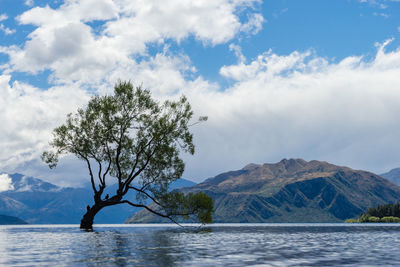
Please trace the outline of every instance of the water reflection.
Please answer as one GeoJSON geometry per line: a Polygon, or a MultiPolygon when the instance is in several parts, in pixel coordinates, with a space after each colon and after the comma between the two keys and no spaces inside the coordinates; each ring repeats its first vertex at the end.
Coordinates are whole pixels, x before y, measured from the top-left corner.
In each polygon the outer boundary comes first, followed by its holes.
{"type": "MultiPolygon", "coordinates": [[[[139,228],[134,231],[109,230],[101,231],[87,232],[82,246],[81,255],[83,259],[76,261],[76,263],[102,265],[110,264],[113,266],[132,266],[133,264],[146,263],[147,266],[176,266],[178,262],[184,262],[180,249],[182,245],[179,238],[172,238],[172,231],[156,229],[139,228]]],[[[179,231],[175,231],[175,234],[179,234],[179,231]]]]}
{"type": "Polygon", "coordinates": [[[0,228],[0,265],[15,266],[58,265],[65,266],[240,266],[259,265],[282,266],[336,266],[341,265],[356,266],[397,265],[400,260],[400,225],[370,225],[366,226],[348,225],[312,225],[220,225],[204,228],[186,228],[150,226],[146,227],[141,226],[117,227],[119,226],[98,227],[92,232],[79,231],[78,226],[54,226],[6,227],[0,228]]]}
{"type": "Polygon", "coordinates": [[[0,261],[0,265],[5,262],[7,262],[9,261],[8,257],[7,246],[7,242],[10,238],[9,239],[8,231],[4,231],[1,227],[0,229],[0,254],[1,256],[0,261]]]}

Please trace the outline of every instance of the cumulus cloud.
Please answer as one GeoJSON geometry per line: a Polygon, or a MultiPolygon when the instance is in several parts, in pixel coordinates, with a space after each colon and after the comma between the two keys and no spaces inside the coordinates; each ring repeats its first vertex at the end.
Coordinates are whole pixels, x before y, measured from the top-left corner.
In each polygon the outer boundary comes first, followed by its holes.
{"type": "MultiPolygon", "coordinates": [[[[400,148],[397,141],[400,131],[398,120],[400,95],[398,74],[400,70],[400,50],[384,51],[388,41],[379,45],[374,60],[366,60],[362,57],[348,57],[336,63],[320,57],[311,51],[300,52],[296,51],[287,55],[280,55],[267,51],[247,63],[243,59],[234,65],[221,67],[220,74],[233,81],[232,87],[224,88],[199,76],[189,79],[185,73],[195,71],[187,57],[161,53],[140,63],[132,64],[124,71],[117,72],[115,78],[131,79],[131,73],[137,73],[140,81],[159,98],[175,96],[182,94],[187,95],[197,115],[209,115],[209,121],[193,128],[198,151],[195,157],[187,157],[187,171],[184,176],[198,181],[223,171],[239,168],[250,162],[260,163],[277,161],[284,157],[302,157],[309,160],[314,159],[326,160],[338,164],[379,172],[400,165],[398,160],[400,148]]],[[[39,91],[24,84],[30,100],[19,98],[27,93],[15,92],[13,100],[4,103],[15,103],[0,114],[8,114],[8,119],[1,119],[13,127],[3,133],[2,140],[10,140],[2,149],[3,162],[23,162],[38,155],[32,151],[42,151],[47,143],[52,127],[63,119],[68,110],[60,110],[61,107],[74,107],[87,101],[86,93],[70,89],[78,95],[72,97],[61,95],[68,92],[61,88],[57,91],[61,96],[50,98],[47,91],[39,91]],[[76,99],[73,104],[59,103],[59,99],[76,99]],[[23,103],[38,103],[41,108],[52,112],[41,111],[36,105],[27,106],[23,103]],[[18,133],[23,128],[25,135],[18,133]],[[56,118],[48,117],[52,113],[56,118]]],[[[8,86],[9,77],[3,77],[3,88],[10,90],[23,87],[18,85],[8,86]]],[[[73,171],[74,161],[68,160],[67,168],[73,171]]],[[[232,45],[234,51],[239,48],[232,45]]]]}
{"type": "Polygon", "coordinates": [[[224,0],[208,1],[189,1],[175,0],[166,2],[157,0],[148,1],[114,0],[73,0],[67,1],[55,10],[49,6],[32,8],[21,15],[17,18],[20,24],[30,24],[36,26],[35,30],[28,35],[28,40],[23,47],[17,46],[4,47],[0,48],[0,52],[7,54],[10,59],[10,71],[21,71],[34,74],[47,69],[52,71],[51,81],[59,84],[77,81],[95,86],[106,76],[127,66],[137,64],[134,58],[138,56],[146,56],[148,44],[158,44],[162,45],[170,40],[178,43],[189,36],[193,36],[198,40],[206,45],[215,45],[227,42],[240,33],[255,34],[262,28],[263,17],[259,14],[253,12],[252,4],[259,0],[237,1],[224,0]],[[99,28],[95,29],[88,23],[101,21],[99,28]],[[239,14],[247,13],[248,21],[241,21],[239,14]]]}
{"type": "MultiPolygon", "coordinates": [[[[400,134],[398,119],[400,112],[400,81],[397,76],[400,71],[400,50],[385,51],[390,40],[377,47],[376,56],[371,60],[366,60],[362,56],[345,58],[338,63],[320,57],[311,51],[295,51],[287,55],[279,55],[270,50],[248,62],[241,60],[237,64],[221,67],[220,74],[233,81],[227,89],[196,75],[189,59],[183,55],[170,55],[166,52],[160,53],[147,60],[127,66],[126,72],[119,71],[114,78],[131,79],[131,73],[138,73],[140,81],[160,99],[186,94],[197,115],[208,115],[210,120],[193,128],[197,150],[194,157],[185,157],[187,164],[185,177],[199,181],[223,171],[237,169],[250,162],[261,163],[278,161],[282,158],[297,157],[324,160],[361,169],[371,170],[379,173],[400,165],[400,146],[397,141],[400,134]]],[[[61,96],[51,98],[46,91],[39,91],[26,85],[8,85],[9,77],[3,77],[3,88],[7,88],[5,95],[17,88],[25,88],[15,94],[11,105],[0,114],[7,114],[6,124],[12,127],[3,133],[2,140],[10,140],[1,148],[2,162],[26,162],[26,158],[34,159],[35,151],[42,151],[47,143],[52,127],[64,119],[67,112],[60,107],[72,108],[87,101],[87,94],[76,89],[68,91],[64,88],[54,89],[61,96]],[[61,103],[58,98],[76,102],[61,103]],[[24,94],[28,94],[28,100],[20,99],[24,94]],[[21,109],[28,117],[20,115],[21,109]],[[72,97],[62,95],[71,92],[72,97]]],[[[81,163],[69,159],[64,167],[72,172],[80,169],[80,177],[84,176],[85,168],[81,163]]],[[[37,162],[25,168],[27,174],[40,175],[37,162]]],[[[239,47],[232,45],[231,49],[240,51],[239,47]]],[[[104,93],[111,88],[104,86],[104,93]]]]}
{"type": "Polygon", "coordinates": [[[12,179],[7,175],[9,174],[0,174],[0,192],[11,190],[15,189],[14,188],[12,184],[12,179]]]}
{"type": "Polygon", "coordinates": [[[245,32],[246,33],[256,34],[262,29],[262,25],[265,21],[264,17],[260,14],[251,14],[251,15],[247,23],[243,24],[241,27],[241,31],[245,32]]]}
{"type": "Polygon", "coordinates": [[[3,169],[8,170],[12,170],[33,159],[37,159],[50,140],[52,129],[65,120],[65,115],[70,112],[74,111],[78,106],[86,102],[88,98],[87,93],[82,90],[67,86],[59,87],[54,87],[48,90],[44,91],[27,84],[19,82],[15,82],[10,85],[11,75],[0,75],[0,120],[2,123],[2,129],[0,132],[0,161],[3,169]]]}
{"type": "Polygon", "coordinates": [[[200,153],[194,161],[189,160],[192,168],[204,173],[203,177],[212,176],[203,168],[223,171],[238,168],[250,162],[263,163],[269,161],[276,161],[284,157],[302,157],[308,159],[328,160],[334,163],[380,172],[392,167],[400,165],[400,146],[397,140],[400,133],[398,122],[400,95],[400,82],[398,75],[400,68],[400,49],[390,52],[385,51],[386,42],[379,46],[375,59],[369,61],[359,57],[348,57],[337,63],[319,57],[311,52],[294,52],[288,55],[277,55],[270,51],[259,56],[247,64],[242,62],[221,68],[221,74],[235,81],[233,86],[223,91],[197,91],[187,92],[195,104],[196,109],[210,116],[207,124],[196,129],[200,153]],[[202,162],[195,168],[196,162],[202,162]]]}
{"type": "Polygon", "coordinates": [[[9,35],[15,33],[16,31],[15,29],[11,29],[6,27],[2,24],[0,24],[0,31],[2,31],[7,35],[9,35]]]}
{"type": "Polygon", "coordinates": [[[233,51],[239,63],[244,63],[246,59],[242,52],[242,51],[241,47],[235,44],[230,44],[229,47],[230,51],[233,51]]]}
{"type": "Polygon", "coordinates": [[[34,0],[25,0],[25,5],[29,6],[30,7],[34,5],[34,0]]]}
{"type": "Polygon", "coordinates": [[[0,21],[3,21],[8,19],[8,16],[5,14],[0,14],[0,21]]]}

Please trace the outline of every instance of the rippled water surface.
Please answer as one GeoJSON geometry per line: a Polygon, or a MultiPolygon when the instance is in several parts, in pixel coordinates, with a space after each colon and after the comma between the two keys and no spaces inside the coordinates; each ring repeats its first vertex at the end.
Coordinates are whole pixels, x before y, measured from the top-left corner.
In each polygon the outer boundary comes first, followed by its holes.
{"type": "Polygon", "coordinates": [[[93,232],[81,231],[77,225],[40,225],[18,226],[0,226],[0,265],[13,266],[181,266],[340,266],[400,266],[400,225],[389,224],[216,224],[209,227],[198,228],[193,226],[181,227],[174,225],[96,225],[93,232]]]}

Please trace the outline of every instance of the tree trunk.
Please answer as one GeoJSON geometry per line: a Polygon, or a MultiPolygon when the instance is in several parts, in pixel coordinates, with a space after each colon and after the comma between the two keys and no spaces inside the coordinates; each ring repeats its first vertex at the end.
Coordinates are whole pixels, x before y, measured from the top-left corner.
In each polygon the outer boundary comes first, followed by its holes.
{"type": "Polygon", "coordinates": [[[105,206],[96,203],[92,206],[93,207],[87,206],[87,211],[83,216],[83,217],[81,220],[80,228],[83,229],[88,230],[92,230],[93,228],[93,223],[95,215],[105,206]]]}

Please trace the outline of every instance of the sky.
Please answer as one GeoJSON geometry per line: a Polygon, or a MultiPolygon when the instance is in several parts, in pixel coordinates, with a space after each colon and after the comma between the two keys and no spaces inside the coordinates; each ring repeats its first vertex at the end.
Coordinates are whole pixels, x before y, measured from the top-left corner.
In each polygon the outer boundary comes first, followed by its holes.
{"type": "Polygon", "coordinates": [[[250,163],[274,163],[286,158],[327,161],[334,164],[381,173],[400,166],[400,0],[192,0],[52,0],[0,0],[0,172],[19,173],[40,178],[61,186],[77,186],[88,181],[88,175],[85,164],[71,156],[64,157],[55,170],[50,170],[40,159],[41,153],[47,149],[53,129],[64,122],[67,114],[85,105],[91,96],[109,94],[118,80],[129,80],[150,90],[156,99],[175,99],[183,94],[188,97],[196,116],[208,115],[209,120],[192,128],[196,150],[195,156],[182,155],[186,163],[184,178],[198,182],[226,171],[240,169],[250,163]]]}

